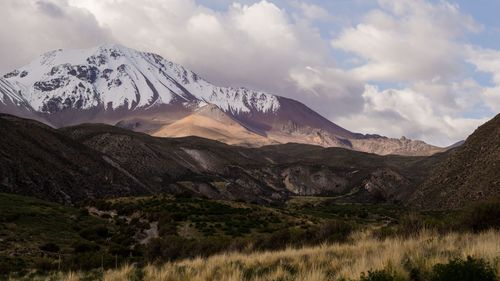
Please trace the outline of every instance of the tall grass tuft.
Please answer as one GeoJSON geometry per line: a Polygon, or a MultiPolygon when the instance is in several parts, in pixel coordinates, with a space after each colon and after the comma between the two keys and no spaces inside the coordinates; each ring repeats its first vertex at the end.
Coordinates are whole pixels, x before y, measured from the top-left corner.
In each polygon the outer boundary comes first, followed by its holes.
{"type": "MultiPolygon", "coordinates": [[[[366,233],[357,233],[351,237],[350,243],[324,244],[316,247],[290,248],[278,251],[267,251],[250,254],[234,253],[219,254],[205,259],[198,258],[172,262],[157,266],[152,264],[141,269],[135,269],[131,266],[126,266],[118,270],[108,271],[103,274],[102,280],[110,281],[115,280],[174,281],[195,281],[208,280],[235,281],[246,280],[250,281],[279,280],[308,281],[340,280],[386,280],[377,278],[395,278],[389,280],[415,280],[432,273],[437,264],[446,264],[453,260],[467,260],[469,256],[480,259],[489,265],[496,275],[500,277],[500,232],[493,230],[479,233],[451,233],[443,235],[430,231],[423,231],[416,235],[399,238],[376,239],[366,233]],[[137,279],[137,270],[141,271],[140,279],[137,279]]],[[[56,278],[39,280],[84,280],[84,273],[73,273],[64,275],[58,274],[56,278]]]]}

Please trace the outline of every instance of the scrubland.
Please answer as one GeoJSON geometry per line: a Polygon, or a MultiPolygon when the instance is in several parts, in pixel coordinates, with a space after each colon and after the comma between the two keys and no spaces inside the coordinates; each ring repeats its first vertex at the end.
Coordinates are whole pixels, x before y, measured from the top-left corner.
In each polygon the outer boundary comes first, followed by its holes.
{"type": "Polygon", "coordinates": [[[459,259],[465,260],[469,257],[482,261],[497,277],[500,273],[500,232],[492,230],[476,233],[453,233],[441,234],[427,230],[423,230],[418,233],[405,237],[390,237],[383,239],[377,239],[369,231],[355,232],[346,243],[323,244],[315,247],[291,248],[275,251],[266,251],[244,254],[236,252],[219,254],[206,258],[197,258],[150,265],[140,268],[130,264],[117,269],[100,272],[75,272],[57,273],[42,277],[32,277],[28,280],[63,280],[67,281],[94,280],[116,281],[121,280],[170,281],[181,281],[212,280],[217,281],[256,280],[295,280],[300,281],[340,280],[443,280],[432,276],[437,264],[447,264],[450,260],[459,259]],[[372,272],[385,272],[378,277],[372,272]]]}

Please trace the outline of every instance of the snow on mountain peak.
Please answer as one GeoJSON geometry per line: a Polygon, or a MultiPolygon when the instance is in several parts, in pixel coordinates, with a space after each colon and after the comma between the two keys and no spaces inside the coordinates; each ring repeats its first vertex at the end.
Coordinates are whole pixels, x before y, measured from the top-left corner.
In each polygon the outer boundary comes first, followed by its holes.
{"type": "Polygon", "coordinates": [[[5,105],[6,104],[10,103],[14,104],[18,106],[24,106],[26,103],[20,94],[18,89],[5,79],[4,78],[0,78],[0,103],[5,105]]]}
{"type": "Polygon", "coordinates": [[[72,50],[55,50],[46,53],[27,65],[4,75],[5,80],[20,90],[24,99],[37,111],[48,113],[56,112],[66,109],[90,109],[99,107],[108,110],[124,107],[130,110],[145,109],[156,105],[192,102],[199,101],[214,104],[226,112],[237,113],[242,113],[254,111],[265,112],[275,112],[280,106],[277,96],[261,92],[253,91],[242,88],[237,89],[214,86],[191,71],[178,64],[166,60],[160,56],[152,53],[141,52],[116,44],[106,44],[95,48],[72,50]]]}

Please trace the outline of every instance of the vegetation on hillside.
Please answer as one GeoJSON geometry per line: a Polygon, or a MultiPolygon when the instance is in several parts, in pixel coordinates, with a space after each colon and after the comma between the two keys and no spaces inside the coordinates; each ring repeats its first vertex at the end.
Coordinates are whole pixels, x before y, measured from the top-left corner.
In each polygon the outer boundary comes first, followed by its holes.
{"type": "Polygon", "coordinates": [[[431,209],[458,209],[469,206],[474,203],[492,199],[500,196],[500,113],[498,115],[486,123],[482,125],[471,135],[467,139],[464,144],[457,148],[451,153],[440,163],[417,189],[410,201],[416,206],[431,209]]]}
{"type": "Polygon", "coordinates": [[[293,248],[277,251],[267,251],[248,254],[232,253],[217,255],[207,258],[196,258],[139,268],[129,265],[116,270],[85,272],[57,273],[39,278],[31,276],[29,280],[117,280],[171,281],[190,280],[218,280],[222,281],[259,280],[290,280],[303,281],[344,280],[379,281],[414,280],[449,281],[454,280],[477,281],[497,281],[500,271],[500,233],[496,231],[489,231],[476,234],[463,234],[451,233],[443,235],[434,232],[424,231],[415,236],[404,238],[390,238],[379,240],[364,232],[359,232],[351,236],[349,243],[324,244],[316,247],[293,248]]]}
{"type": "Polygon", "coordinates": [[[31,198],[0,193],[0,276],[24,276],[28,274],[47,274],[54,271],[102,271],[130,264],[141,268],[149,264],[158,264],[196,258],[204,258],[222,253],[237,253],[248,255],[258,252],[311,247],[323,244],[358,242],[358,238],[353,238],[352,233],[369,230],[372,242],[396,237],[413,239],[414,234],[427,229],[441,234],[454,233],[481,232],[490,229],[500,229],[498,218],[500,206],[497,200],[476,205],[464,211],[436,212],[409,210],[397,205],[371,204],[339,204],[326,197],[293,198],[285,207],[269,207],[246,203],[194,198],[185,195],[176,197],[170,195],[113,199],[86,202],[79,207],[70,207],[31,198]]]}

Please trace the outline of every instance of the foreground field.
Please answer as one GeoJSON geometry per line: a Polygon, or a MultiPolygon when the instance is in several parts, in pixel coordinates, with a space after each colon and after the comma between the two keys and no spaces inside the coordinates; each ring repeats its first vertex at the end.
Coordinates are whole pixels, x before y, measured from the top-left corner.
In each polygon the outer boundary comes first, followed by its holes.
{"type": "MultiPolygon", "coordinates": [[[[120,269],[107,271],[103,273],[61,273],[36,279],[30,276],[30,280],[93,280],[97,279],[109,281],[118,280],[172,281],[189,280],[216,280],[220,281],[255,280],[302,280],[306,281],[333,280],[357,280],[370,271],[383,270],[394,279],[362,279],[366,280],[428,280],[435,264],[445,264],[456,258],[465,259],[469,256],[486,261],[497,276],[500,272],[500,232],[490,231],[477,234],[463,234],[453,233],[442,235],[423,230],[417,237],[403,238],[391,238],[380,240],[374,238],[366,232],[353,234],[348,243],[324,245],[313,247],[247,254],[231,253],[216,255],[205,259],[201,258],[191,259],[160,265],[151,265],[139,270],[131,266],[125,266],[120,269]]],[[[490,279],[471,279],[475,280],[492,280],[490,279]]]]}

